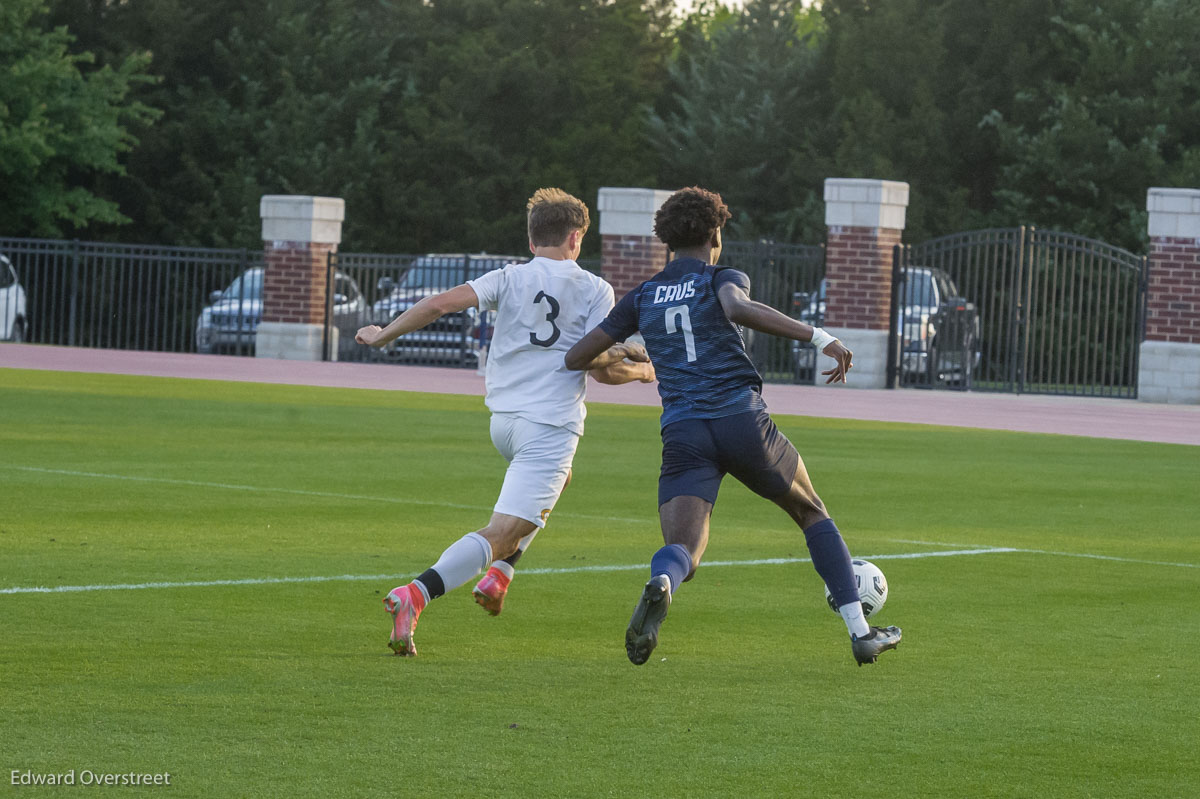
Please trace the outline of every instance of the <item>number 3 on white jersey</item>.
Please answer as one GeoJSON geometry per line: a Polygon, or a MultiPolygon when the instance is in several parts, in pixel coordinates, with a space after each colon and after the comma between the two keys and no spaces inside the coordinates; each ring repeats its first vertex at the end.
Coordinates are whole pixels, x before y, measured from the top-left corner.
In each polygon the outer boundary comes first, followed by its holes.
{"type": "Polygon", "coordinates": [[[694,336],[690,319],[689,309],[688,305],[678,305],[667,308],[665,314],[666,331],[669,335],[680,329],[683,333],[688,363],[693,362],[697,359],[694,336]]]}

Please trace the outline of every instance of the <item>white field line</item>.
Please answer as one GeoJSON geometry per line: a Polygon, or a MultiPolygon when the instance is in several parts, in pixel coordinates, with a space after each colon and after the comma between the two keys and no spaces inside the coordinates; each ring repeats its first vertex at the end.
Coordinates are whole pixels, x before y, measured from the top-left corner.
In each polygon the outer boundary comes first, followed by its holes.
{"type": "MultiPolygon", "coordinates": [[[[1137,564],[1189,568],[1200,568],[1200,564],[1192,563],[1169,562],[1111,556],[1089,553],[1054,551],[1030,548],[1010,548],[1005,551],[1079,558],[1137,564]]],[[[891,542],[931,546],[969,546],[969,545],[906,539],[885,539],[891,542]]]]}
{"type": "MultiPolygon", "coordinates": [[[[341,575],[294,577],[228,579],[201,581],[49,586],[17,586],[0,589],[0,595],[57,593],[227,586],[241,586],[361,581],[380,581],[408,579],[417,575],[409,574],[341,575]]],[[[983,547],[983,548],[869,555],[860,557],[871,561],[882,560],[918,559],[938,557],[958,557],[988,554],[1020,553],[1083,558],[1125,563],[1190,568],[1200,568],[1200,564],[1153,561],[1091,554],[1004,547],[983,547]]],[[[523,575],[554,575],[646,570],[647,563],[634,564],[582,566],[559,568],[541,568],[520,570],[523,575]]],[[[704,561],[704,567],[777,565],[809,563],[810,558],[768,558],[762,559],[727,561],[704,561]]]]}
{"type": "MultiPolygon", "coordinates": [[[[0,595],[199,587],[317,583],[322,582],[402,579],[416,575],[348,575],[230,579],[202,581],[50,586],[17,586],[0,589],[0,595]]],[[[144,477],[0,464],[0,468],[58,475],[195,486],[262,493],[275,493],[402,504],[431,505],[477,510],[492,510],[484,506],[465,505],[436,501],[254,486],[167,478],[144,477]]],[[[939,551],[872,555],[862,557],[871,560],[908,559],[965,556],[998,553],[1024,553],[1083,558],[1127,563],[1200,569],[1200,564],[1154,561],[1093,554],[1004,547],[967,548],[971,545],[903,539],[889,539],[895,542],[929,546],[951,546],[964,548],[939,551]]],[[[571,574],[593,572],[633,571],[647,568],[646,564],[606,565],[521,570],[523,574],[571,574]]],[[[770,558],[738,561],[705,561],[703,565],[711,567],[775,565],[812,562],[810,558],[770,558]]],[[[564,513],[560,516],[644,524],[653,522],[645,519],[564,513]]]]}
{"type": "MultiPolygon", "coordinates": [[[[231,579],[177,582],[153,582],[130,584],[112,584],[12,587],[0,589],[0,595],[84,592],[112,590],[140,590],[145,589],[288,584],[353,581],[379,581],[415,578],[414,573],[409,575],[393,574],[353,575],[231,579]]],[[[647,563],[622,565],[609,565],[524,569],[519,572],[523,575],[555,575],[643,570],[649,568],[647,563]]],[[[964,556],[1017,551],[1005,548],[988,548],[916,553],[889,554],[870,556],[869,560],[901,559],[964,556]]],[[[812,560],[808,558],[770,558],[762,559],[731,561],[704,561],[704,567],[750,566],[808,563],[812,560]]]]}
{"type": "MultiPolygon", "coordinates": [[[[37,473],[149,483],[155,483],[241,491],[255,493],[284,494],[339,499],[368,501],[406,505],[438,506],[459,509],[484,511],[489,513],[493,510],[492,506],[461,504],[436,500],[424,500],[401,497],[388,497],[276,487],[263,487],[247,485],[169,478],[136,476],[0,464],[0,468],[5,468],[37,473]]],[[[575,518],[643,524],[654,523],[655,519],[621,517],[564,512],[556,513],[556,518],[575,518]]]]}

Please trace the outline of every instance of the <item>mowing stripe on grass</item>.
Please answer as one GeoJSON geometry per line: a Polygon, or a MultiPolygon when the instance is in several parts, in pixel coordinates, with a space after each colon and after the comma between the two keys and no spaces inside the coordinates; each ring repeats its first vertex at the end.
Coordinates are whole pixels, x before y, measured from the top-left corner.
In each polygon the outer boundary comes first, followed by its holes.
{"type": "MultiPolygon", "coordinates": [[[[0,595],[82,592],[113,590],[139,590],[146,589],[310,583],[348,581],[381,581],[416,577],[411,574],[342,575],[324,576],[234,579],[176,582],[152,582],[132,584],[113,584],[12,587],[0,589],[0,595]]],[[[557,568],[540,568],[521,570],[522,575],[552,574],[556,575],[601,572],[631,571],[647,569],[646,563],[627,565],[603,565],[557,568]]],[[[989,548],[917,553],[888,554],[869,556],[873,560],[963,556],[1017,551],[1009,548],[989,548]]],[[[807,558],[770,558],[738,561],[710,561],[703,564],[708,567],[772,565],[812,562],[807,558]]]]}
{"type": "MultiPolygon", "coordinates": [[[[386,497],[275,487],[267,487],[170,478],[135,476],[27,466],[0,464],[0,468],[6,468],[29,472],[69,476],[180,485],[261,493],[277,493],[338,499],[370,501],[406,505],[437,506],[491,512],[492,506],[473,505],[398,497],[386,497]]],[[[1194,564],[1133,559],[1086,553],[1077,553],[1029,549],[991,548],[980,551],[1022,552],[1174,567],[1200,568],[1200,564],[1194,564]]],[[[657,519],[621,517],[565,512],[557,513],[556,518],[574,518],[640,524],[654,524],[657,519]]],[[[889,539],[890,541],[928,546],[946,546],[969,547],[965,544],[904,539],[889,539]]],[[[281,580],[285,582],[296,582],[347,579],[369,579],[353,577],[332,577],[328,578],[301,578],[281,580]]],[[[874,556],[878,559],[934,556],[938,553],[874,556]]],[[[795,560],[765,560],[760,563],[807,562],[807,559],[795,560]]],[[[630,567],[587,567],[602,570],[619,570],[630,567]]],[[[105,590],[101,588],[72,587],[76,590],[105,590]]],[[[710,563],[705,565],[730,565],[734,562],[710,563]]],[[[211,585],[235,584],[217,581],[211,585]]],[[[740,565],[756,565],[749,562],[736,562],[740,565]]],[[[1,589],[0,593],[14,593],[1,589]]]]}
{"type": "MultiPolygon", "coordinates": [[[[257,493],[275,493],[350,500],[360,500],[407,505],[435,506],[491,512],[494,507],[400,497],[387,497],[276,487],[267,487],[170,478],[135,476],[37,467],[0,464],[0,468],[6,468],[29,472],[68,476],[178,485],[241,491],[257,493]]],[[[648,518],[634,518],[563,512],[559,512],[555,518],[574,518],[644,524],[656,521],[648,518]]]]}

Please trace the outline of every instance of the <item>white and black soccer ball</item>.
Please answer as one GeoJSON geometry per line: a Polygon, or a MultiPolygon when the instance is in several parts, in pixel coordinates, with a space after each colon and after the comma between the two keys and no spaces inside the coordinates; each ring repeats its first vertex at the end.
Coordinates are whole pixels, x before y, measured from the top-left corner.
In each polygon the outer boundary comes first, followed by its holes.
{"type": "MultiPolygon", "coordinates": [[[[854,559],[852,565],[865,617],[870,617],[877,612],[886,602],[888,595],[888,585],[887,580],[882,571],[872,563],[864,560],[854,559]]],[[[834,612],[839,612],[827,586],[825,596],[828,604],[834,612]]]]}

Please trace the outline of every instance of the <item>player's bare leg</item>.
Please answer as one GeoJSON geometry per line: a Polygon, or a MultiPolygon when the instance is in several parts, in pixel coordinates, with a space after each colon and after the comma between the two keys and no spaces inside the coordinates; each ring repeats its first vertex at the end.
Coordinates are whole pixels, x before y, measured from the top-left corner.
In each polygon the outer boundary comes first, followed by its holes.
{"type": "MultiPolygon", "coordinates": [[[[505,557],[495,560],[473,590],[475,601],[491,615],[496,616],[502,612],[505,596],[515,573],[515,566],[541,529],[535,526],[533,530],[519,540],[516,551],[505,557]]],[[[563,489],[570,485],[572,470],[568,469],[563,489]]]]}
{"type": "Polygon", "coordinates": [[[539,529],[533,522],[506,514],[494,513],[490,523],[481,534],[491,542],[496,559],[472,592],[475,601],[491,615],[496,616],[501,612],[508,587],[513,575],[512,566],[535,537],[539,529]]]}
{"type": "Polygon", "coordinates": [[[428,602],[465,583],[481,572],[495,555],[508,556],[514,552],[520,539],[537,527],[532,522],[505,514],[493,513],[488,525],[459,539],[444,551],[438,561],[410,583],[393,589],[384,600],[385,609],[393,616],[393,628],[388,645],[399,655],[413,656],[417,653],[413,638],[418,619],[428,602]]]}
{"type": "Polygon", "coordinates": [[[651,559],[652,578],[645,585],[631,618],[626,634],[626,648],[629,659],[636,665],[645,664],[657,645],[659,630],[669,608],[672,595],[679,585],[693,576],[707,545],[712,504],[698,497],[690,496],[678,496],[660,506],[660,520],[665,544],[651,559]]]}

